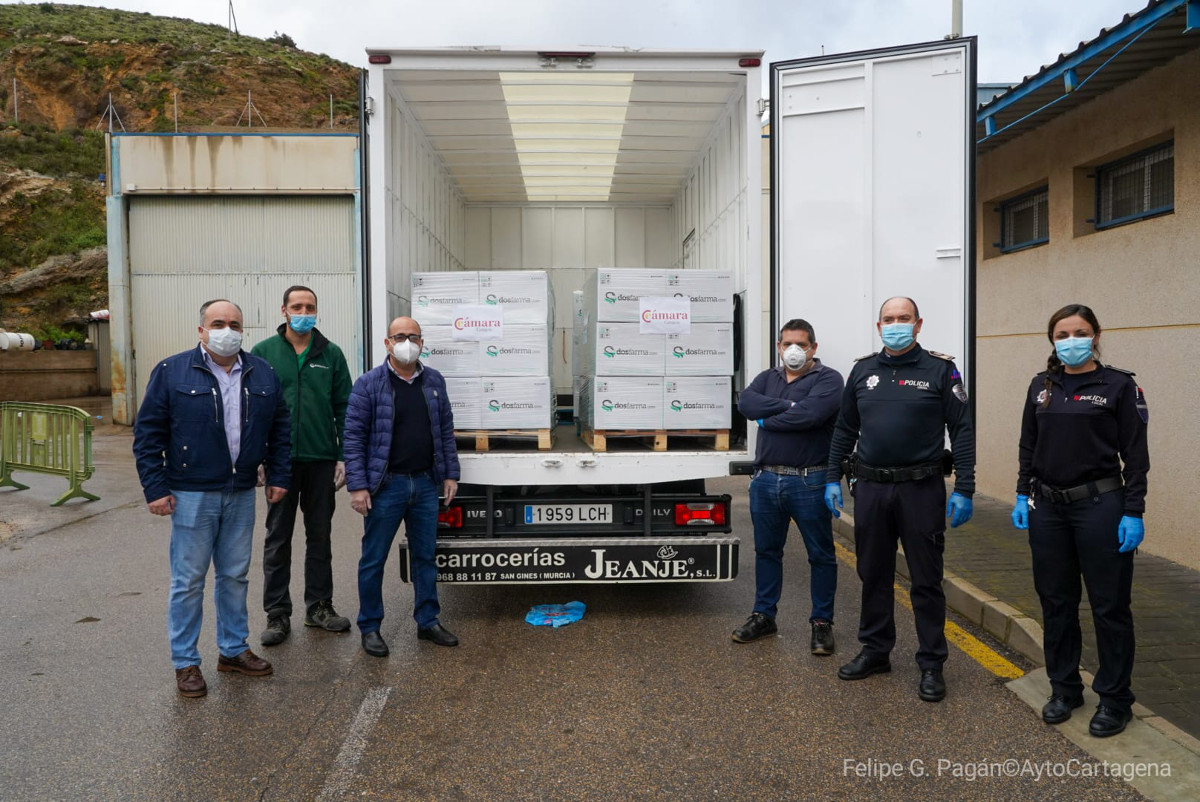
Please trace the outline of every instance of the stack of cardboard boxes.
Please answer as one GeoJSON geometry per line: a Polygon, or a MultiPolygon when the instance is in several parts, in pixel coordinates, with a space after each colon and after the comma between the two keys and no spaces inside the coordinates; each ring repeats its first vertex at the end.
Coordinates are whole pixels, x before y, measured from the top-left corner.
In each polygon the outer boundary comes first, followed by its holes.
{"type": "Polygon", "coordinates": [[[552,427],[554,409],[550,368],[553,303],[546,271],[508,270],[414,273],[412,277],[412,316],[421,325],[424,341],[421,361],[445,375],[457,430],[543,429],[552,427]],[[498,338],[463,339],[474,324],[491,309],[499,320],[498,338]]]}
{"type": "Polygon", "coordinates": [[[731,376],[733,372],[733,319],[732,276],[729,272],[700,270],[598,269],[589,275],[576,316],[577,382],[577,412],[585,430],[712,430],[729,429],[731,418],[731,376]],[[690,303],[690,323],[688,333],[664,334],[642,333],[640,299],[644,297],[686,297],[690,303]]]}

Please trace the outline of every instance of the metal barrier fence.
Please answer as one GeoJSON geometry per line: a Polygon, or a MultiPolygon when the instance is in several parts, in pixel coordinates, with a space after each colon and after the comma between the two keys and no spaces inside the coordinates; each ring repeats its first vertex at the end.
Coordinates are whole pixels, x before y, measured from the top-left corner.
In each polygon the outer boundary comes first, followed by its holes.
{"type": "Polygon", "coordinates": [[[93,429],[89,414],[78,407],[24,402],[0,402],[0,487],[13,487],[20,491],[29,487],[12,479],[14,469],[66,477],[70,484],[69,490],[50,506],[58,506],[70,499],[79,497],[97,501],[99,497],[82,489],[82,483],[93,475],[91,438],[93,429]]]}

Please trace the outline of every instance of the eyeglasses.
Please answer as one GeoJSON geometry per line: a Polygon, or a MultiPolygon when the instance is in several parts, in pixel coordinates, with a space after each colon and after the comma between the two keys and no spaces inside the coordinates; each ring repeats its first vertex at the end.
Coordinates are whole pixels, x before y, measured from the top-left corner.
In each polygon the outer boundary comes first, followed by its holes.
{"type": "Polygon", "coordinates": [[[420,343],[423,339],[420,334],[413,334],[397,333],[399,334],[389,335],[388,339],[395,343],[401,343],[407,341],[411,341],[415,343],[420,343]]]}

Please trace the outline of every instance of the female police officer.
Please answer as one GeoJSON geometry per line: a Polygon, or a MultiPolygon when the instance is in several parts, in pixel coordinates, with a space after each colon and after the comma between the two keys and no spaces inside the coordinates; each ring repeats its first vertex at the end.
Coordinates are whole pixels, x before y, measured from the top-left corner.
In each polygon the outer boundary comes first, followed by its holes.
{"type": "Polygon", "coordinates": [[[1012,521],[1019,530],[1028,528],[1035,585],[1043,610],[1045,659],[1052,693],[1041,714],[1048,724],[1064,723],[1083,702],[1083,686],[1078,668],[1081,650],[1079,607],[1081,597],[1080,574],[1086,584],[1095,628],[1100,663],[1092,686],[1101,700],[1088,728],[1092,736],[1107,737],[1124,731],[1134,699],[1130,686],[1135,644],[1130,602],[1134,551],[1144,538],[1143,516],[1149,464],[1146,430],[1149,416],[1143,395],[1130,372],[1101,364],[1097,359],[1101,328],[1090,307],[1074,304],[1063,307],[1050,318],[1047,333],[1054,347],[1046,370],[1033,378],[1026,395],[1019,448],[1019,475],[1012,521]]]}

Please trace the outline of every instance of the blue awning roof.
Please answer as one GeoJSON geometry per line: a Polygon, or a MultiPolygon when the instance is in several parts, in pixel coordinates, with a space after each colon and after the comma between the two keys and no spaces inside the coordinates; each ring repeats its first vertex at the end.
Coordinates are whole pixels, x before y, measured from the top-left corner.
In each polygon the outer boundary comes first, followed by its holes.
{"type": "Polygon", "coordinates": [[[1079,47],[981,106],[977,113],[976,139],[978,152],[983,153],[1034,129],[1108,91],[1200,45],[1200,0],[1152,0],[1139,12],[1126,15],[1118,25],[1102,30],[1094,40],[1080,43],[1079,47]]]}

